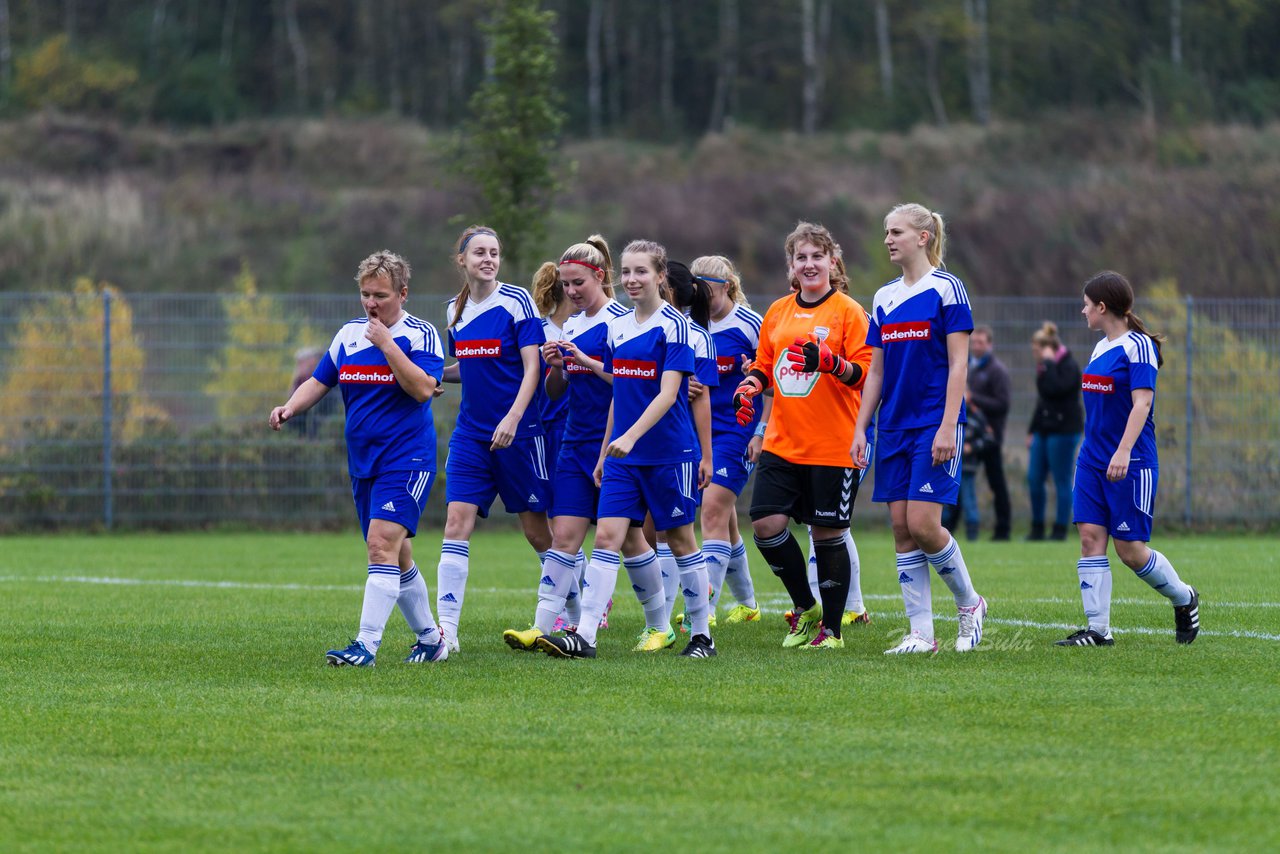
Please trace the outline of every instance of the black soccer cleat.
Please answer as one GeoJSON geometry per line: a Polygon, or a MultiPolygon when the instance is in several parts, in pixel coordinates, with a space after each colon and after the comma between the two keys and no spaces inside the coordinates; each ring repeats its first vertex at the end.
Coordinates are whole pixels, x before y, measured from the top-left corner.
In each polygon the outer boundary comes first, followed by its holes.
{"type": "Polygon", "coordinates": [[[536,640],[537,647],[550,656],[571,659],[594,659],[598,653],[595,645],[589,643],[575,632],[569,631],[561,637],[543,635],[536,640]]]}
{"type": "Polygon", "coordinates": [[[1055,645],[1071,647],[1076,646],[1110,646],[1115,644],[1110,631],[1103,635],[1091,629],[1086,628],[1077,631],[1066,638],[1055,642],[1055,645]]]}
{"type": "Polygon", "coordinates": [[[1199,631],[1199,596],[1195,588],[1191,587],[1191,600],[1185,605],[1173,607],[1175,624],[1175,633],[1177,644],[1191,644],[1196,638],[1199,631]]]}
{"type": "Polygon", "coordinates": [[[693,635],[686,647],[678,654],[682,656],[694,658],[709,658],[717,655],[717,651],[713,640],[707,635],[698,634],[693,635]]]}

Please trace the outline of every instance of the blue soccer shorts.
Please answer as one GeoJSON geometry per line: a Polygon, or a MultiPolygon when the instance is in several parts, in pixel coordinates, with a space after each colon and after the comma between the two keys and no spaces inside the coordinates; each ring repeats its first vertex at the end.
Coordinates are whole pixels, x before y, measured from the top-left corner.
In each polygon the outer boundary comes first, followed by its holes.
{"type": "MultiPolygon", "coordinates": [[[[959,451],[953,459],[938,465],[932,463],[932,448],[938,427],[924,427],[904,430],[888,430],[881,428],[876,436],[875,451],[876,472],[872,500],[878,504],[904,500],[924,501],[949,505],[955,504],[959,495],[961,455],[959,451]]],[[[956,427],[956,445],[958,452],[963,446],[964,424],[956,427]]]]}
{"type": "Polygon", "coordinates": [[[550,487],[545,460],[545,441],[543,436],[517,438],[506,448],[490,452],[491,440],[468,437],[455,431],[450,437],[448,457],[446,461],[446,502],[462,502],[477,505],[480,518],[486,518],[495,496],[500,496],[507,513],[544,512],[549,508],[550,487]]]}
{"type": "Polygon", "coordinates": [[[397,523],[406,529],[410,538],[415,536],[421,513],[435,479],[435,471],[396,471],[382,474],[368,478],[351,478],[353,496],[363,535],[367,539],[370,520],[379,519],[397,523]]]}
{"type": "Polygon", "coordinates": [[[646,512],[653,516],[655,531],[665,531],[693,523],[696,519],[698,486],[697,482],[698,464],[692,461],[654,465],[630,465],[616,458],[605,459],[597,518],[627,518],[636,523],[643,523],[646,512]]]}
{"type": "Polygon", "coordinates": [[[549,517],[564,516],[596,520],[600,491],[593,480],[594,470],[599,458],[601,443],[597,441],[562,443],[556,465],[549,517]]]}
{"type": "Polygon", "coordinates": [[[1152,530],[1154,502],[1158,486],[1159,468],[1139,468],[1131,466],[1126,477],[1116,483],[1107,480],[1105,470],[1086,465],[1077,465],[1074,484],[1073,513],[1075,524],[1094,524],[1106,528],[1113,540],[1149,542],[1152,530]]]}
{"type": "Polygon", "coordinates": [[[746,459],[746,448],[751,436],[734,433],[726,433],[713,436],[712,447],[713,483],[723,487],[738,495],[742,492],[755,466],[746,459]]]}

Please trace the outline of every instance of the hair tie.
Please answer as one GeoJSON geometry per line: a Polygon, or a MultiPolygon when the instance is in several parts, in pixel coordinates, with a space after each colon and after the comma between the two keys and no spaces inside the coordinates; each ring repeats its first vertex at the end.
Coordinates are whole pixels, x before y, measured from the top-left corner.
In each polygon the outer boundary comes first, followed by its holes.
{"type": "Polygon", "coordinates": [[[721,284],[729,284],[728,280],[720,278],[716,278],[707,276],[700,276],[695,277],[707,282],[721,284]]]}
{"type": "Polygon", "coordinates": [[[473,238],[478,235],[488,235],[497,237],[496,233],[490,230],[481,229],[471,233],[471,234],[466,237],[458,251],[459,255],[464,254],[468,245],[473,238]]]}
{"type": "Polygon", "coordinates": [[[605,271],[601,267],[583,260],[573,259],[562,259],[560,262],[561,265],[568,264],[575,264],[580,265],[601,273],[603,275],[605,271]]]}

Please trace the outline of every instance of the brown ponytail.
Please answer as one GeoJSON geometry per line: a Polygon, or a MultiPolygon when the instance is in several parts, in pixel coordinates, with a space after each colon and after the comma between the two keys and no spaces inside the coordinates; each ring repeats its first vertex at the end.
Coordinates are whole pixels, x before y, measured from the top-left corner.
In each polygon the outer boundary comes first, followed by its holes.
{"type": "Polygon", "coordinates": [[[1104,270],[1093,275],[1084,285],[1084,293],[1093,304],[1101,304],[1112,314],[1123,317],[1129,330],[1148,336],[1153,342],[1156,352],[1158,365],[1163,366],[1162,345],[1166,337],[1149,331],[1140,317],[1132,311],[1135,299],[1133,288],[1122,274],[1114,271],[1104,270]]]}

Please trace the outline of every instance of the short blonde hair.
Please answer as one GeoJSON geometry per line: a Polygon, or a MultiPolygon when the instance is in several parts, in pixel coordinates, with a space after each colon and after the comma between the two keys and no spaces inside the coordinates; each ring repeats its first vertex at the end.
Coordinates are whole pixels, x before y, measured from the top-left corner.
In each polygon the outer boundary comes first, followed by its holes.
{"type": "Polygon", "coordinates": [[[388,278],[396,291],[407,289],[411,274],[411,267],[404,258],[388,250],[382,250],[369,256],[359,264],[356,276],[357,283],[362,285],[369,278],[384,276],[388,278]]]}

